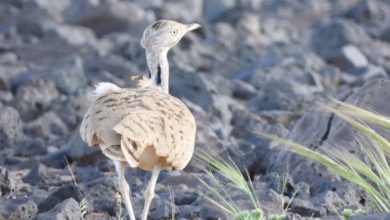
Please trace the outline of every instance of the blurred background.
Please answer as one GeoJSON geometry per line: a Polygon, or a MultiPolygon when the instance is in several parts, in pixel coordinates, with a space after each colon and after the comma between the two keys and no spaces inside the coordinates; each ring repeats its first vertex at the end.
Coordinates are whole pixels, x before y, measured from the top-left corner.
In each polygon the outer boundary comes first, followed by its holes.
{"type": "MultiPolygon", "coordinates": [[[[266,131],[294,139],[314,148],[321,147],[323,142],[331,144],[347,141],[351,132],[330,115],[316,112],[312,107],[330,96],[367,106],[382,113],[390,114],[390,95],[388,78],[390,71],[390,2],[385,0],[139,0],[0,0],[0,185],[1,189],[0,218],[28,219],[38,214],[41,219],[60,219],[53,210],[60,209],[75,220],[80,213],[73,210],[83,204],[80,200],[87,199],[88,219],[109,219],[117,215],[118,207],[115,198],[117,187],[113,164],[96,149],[87,147],[79,137],[78,126],[90,103],[88,95],[97,82],[106,81],[128,87],[131,75],[147,74],[145,54],[140,45],[140,38],[144,29],[157,19],[171,19],[186,23],[200,22],[202,28],[188,34],[169,54],[171,77],[171,93],[185,102],[195,115],[198,127],[196,148],[218,153],[227,151],[243,170],[247,168],[268,213],[281,212],[283,199],[299,189],[300,196],[290,211],[291,216],[322,217],[337,214],[342,207],[369,209],[360,190],[318,165],[280,149],[275,149],[256,135],[256,131],[266,131]],[[280,183],[287,171],[288,190],[281,192],[280,183]],[[79,187],[73,187],[69,166],[73,171],[79,187]]],[[[190,219],[226,219],[225,214],[204,202],[198,192],[204,190],[193,175],[200,177],[204,175],[192,162],[184,172],[165,172],[160,176],[149,219],[162,219],[171,215],[172,211],[167,186],[173,185],[177,218],[190,219]]],[[[149,180],[149,173],[129,169],[127,175],[132,187],[136,212],[141,213],[144,184],[149,180]]],[[[240,202],[240,193],[233,193],[240,202]]]]}

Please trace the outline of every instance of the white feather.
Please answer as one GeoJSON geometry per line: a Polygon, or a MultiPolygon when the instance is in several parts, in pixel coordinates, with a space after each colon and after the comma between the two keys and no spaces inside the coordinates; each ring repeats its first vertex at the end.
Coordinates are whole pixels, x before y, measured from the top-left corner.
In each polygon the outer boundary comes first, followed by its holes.
{"type": "Polygon", "coordinates": [[[108,92],[112,92],[120,90],[120,87],[117,86],[111,83],[107,82],[102,82],[97,84],[93,93],[93,97],[96,98],[98,98],[108,93],[108,92]]]}

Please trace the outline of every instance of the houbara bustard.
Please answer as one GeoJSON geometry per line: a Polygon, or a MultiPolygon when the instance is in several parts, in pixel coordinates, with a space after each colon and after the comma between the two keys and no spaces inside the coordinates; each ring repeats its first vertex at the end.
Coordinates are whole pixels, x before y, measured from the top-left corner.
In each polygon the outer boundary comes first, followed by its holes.
{"type": "Polygon", "coordinates": [[[96,87],[94,94],[95,99],[85,115],[80,128],[81,137],[90,146],[99,147],[105,155],[114,161],[121,193],[131,220],[135,220],[135,216],[130,199],[131,191],[124,175],[125,166],[128,165],[133,168],[137,167],[144,170],[153,172],[145,191],[145,202],[141,220],[146,220],[150,205],[153,198],[156,181],[161,170],[168,167],[178,170],[183,169],[189,162],[193,154],[196,128],[194,117],[188,108],[178,99],[169,94],[169,66],[167,58],[168,51],[177,44],[180,39],[189,31],[199,28],[200,24],[184,24],[167,20],[160,20],[147,27],[142,36],[141,45],[146,51],[146,55],[149,72],[149,77],[138,76],[132,78],[135,83],[135,88],[122,88],[110,83],[99,83],[96,87]]]}

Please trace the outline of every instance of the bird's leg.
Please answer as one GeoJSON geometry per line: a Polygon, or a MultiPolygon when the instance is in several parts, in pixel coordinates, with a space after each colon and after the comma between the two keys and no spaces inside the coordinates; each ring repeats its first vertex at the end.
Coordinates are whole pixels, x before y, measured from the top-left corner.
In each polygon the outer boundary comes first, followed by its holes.
{"type": "Polygon", "coordinates": [[[142,216],[142,220],[147,220],[147,217],[149,210],[151,202],[154,196],[154,192],[156,183],[161,169],[160,166],[155,166],[152,171],[152,175],[144,194],[145,199],[143,212],[142,216]]]}
{"type": "Polygon", "coordinates": [[[114,162],[117,174],[118,174],[118,182],[122,197],[125,201],[126,208],[129,216],[130,218],[130,220],[135,220],[135,217],[131,202],[130,197],[130,188],[125,178],[124,172],[125,174],[125,168],[121,161],[114,160],[114,162]]]}

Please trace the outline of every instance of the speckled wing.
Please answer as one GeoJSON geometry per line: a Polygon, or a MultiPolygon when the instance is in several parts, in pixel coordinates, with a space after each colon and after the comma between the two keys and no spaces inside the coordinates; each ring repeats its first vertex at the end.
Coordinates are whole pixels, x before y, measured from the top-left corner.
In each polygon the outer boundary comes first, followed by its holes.
{"type": "Polygon", "coordinates": [[[166,158],[168,165],[176,169],[183,169],[188,163],[193,153],[194,144],[195,138],[196,126],[194,118],[190,111],[179,99],[157,90],[145,90],[139,103],[135,105],[133,111],[115,126],[114,129],[121,137],[125,142],[131,143],[125,145],[128,150],[132,152],[132,156],[134,156],[137,160],[147,146],[154,146],[156,153],[158,157],[166,158]]]}
{"type": "Polygon", "coordinates": [[[118,159],[127,161],[133,167],[139,166],[139,157],[148,146],[154,146],[157,156],[165,158],[169,165],[177,169],[183,169],[188,163],[193,153],[194,142],[196,129],[195,121],[192,114],[186,106],[178,99],[161,91],[153,86],[148,86],[131,89],[118,89],[110,91],[95,100],[87,112],[81,125],[80,132],[82,139],[91,146],[99,146],[109,151],[114,151],[115,154],[119,154],[118,159]]]}

